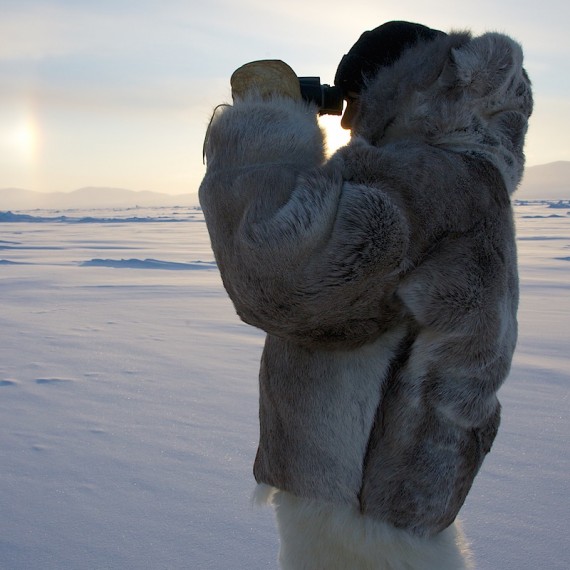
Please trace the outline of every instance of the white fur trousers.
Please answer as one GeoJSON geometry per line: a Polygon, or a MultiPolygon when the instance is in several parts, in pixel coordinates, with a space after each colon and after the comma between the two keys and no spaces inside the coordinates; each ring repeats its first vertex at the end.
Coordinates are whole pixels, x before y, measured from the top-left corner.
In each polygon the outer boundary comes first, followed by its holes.
{"type": "Polygon", "coordinates": [[[269,503],[274,504],[281,542],[279,559],[282,570],[464,570],[473,569],[469,549],[458,522],[454,524],[436,536],[429,538],[420,538],[381,522],[362,516],[352,507],[335,505],[297,497],[261,484],[255,492],[256,503],[269,503]]]}

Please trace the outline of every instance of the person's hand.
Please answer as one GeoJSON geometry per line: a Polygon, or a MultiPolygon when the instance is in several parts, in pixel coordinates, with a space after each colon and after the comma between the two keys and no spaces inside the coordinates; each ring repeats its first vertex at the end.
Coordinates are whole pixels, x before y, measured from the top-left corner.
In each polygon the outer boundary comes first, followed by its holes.
{"type": "Polygon", "coordinates": [[[248,95],[259,94],[264,98],[268,98],[274,95],[289,97],[295,100],[301,100],[300,84],[297,76],[291,67],[281,60],[261,60],[248,63],[237,69],[232,75],[230,81],[233,100],[242,99],[248,95]]]}

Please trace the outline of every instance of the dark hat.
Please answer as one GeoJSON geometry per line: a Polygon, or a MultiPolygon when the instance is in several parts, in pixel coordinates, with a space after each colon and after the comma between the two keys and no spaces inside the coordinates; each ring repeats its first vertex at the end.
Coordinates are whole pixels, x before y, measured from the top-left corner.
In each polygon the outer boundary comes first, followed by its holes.
{"type": "Polygon", "coordinates": [[[365,78],[373,75],[379,68],[392,65],[401,55],[404,50],[414,45],[420,40],[432,40],[439,36],[445,36],[445,33],[419,24],[402,21],[390,21],[370,31],[364,32],[350,50],[342,59],[337,69],[334,84],[342,89],[343,93],[350,91],[360,92],[364,84],[365,78]]]}

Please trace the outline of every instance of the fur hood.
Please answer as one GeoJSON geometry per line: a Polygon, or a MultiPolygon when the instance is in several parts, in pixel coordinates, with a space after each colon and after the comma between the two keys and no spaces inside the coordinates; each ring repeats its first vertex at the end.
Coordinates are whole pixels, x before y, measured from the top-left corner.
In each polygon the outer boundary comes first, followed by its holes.
{"type": "Polygon", "coordinates": [[[502,173],[509,193],[514,191],[521,179],[524,166],[523,144],[527,128],[527,121],[532,112],[533,104],[530,81],[522,65],[523,53],[519,44],[503,34],[490,33],[474,38],[468,33],[452,33],[407,50],[394,65],[382,69],[373,77],[369,79],[361,97],[361,110],[355,121],[353,134],[361,136],[374,145],[379,146],[402,140],[420,141],[436,147],[485,158],[502,173]]]}

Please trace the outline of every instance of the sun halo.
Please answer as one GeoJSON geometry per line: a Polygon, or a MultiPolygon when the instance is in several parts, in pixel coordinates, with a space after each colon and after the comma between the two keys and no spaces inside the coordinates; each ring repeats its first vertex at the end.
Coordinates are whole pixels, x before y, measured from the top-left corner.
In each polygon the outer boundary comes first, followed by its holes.
{"type": "Polygon", "coordinates": [[[34,159],[36,154],[37,148],[39,141],[39,131],[36,123],[32,118],[28,117],[22,121],[22,123],[15,128],[13,135],[13,144],[15,149],[22,158],[30,160],[34,159]]]}

